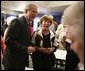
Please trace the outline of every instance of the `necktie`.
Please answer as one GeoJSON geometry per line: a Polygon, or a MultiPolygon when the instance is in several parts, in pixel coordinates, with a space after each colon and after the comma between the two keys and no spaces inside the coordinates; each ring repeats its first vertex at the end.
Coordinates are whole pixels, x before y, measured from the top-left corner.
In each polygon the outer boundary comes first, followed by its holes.
{"type": "Polygon", "coordinates": [[[32,36],[33,30],[34,32],[32,24],[30,22],[30,31],[32,36]]]}
{"type": "Polygon", "coordinates": [[[30,23],[28,24],[29,28],[28,26],[29,30],[29,35],[31,39],[31,36],[34,30],[33,31],[32,23],[30,23]]]}

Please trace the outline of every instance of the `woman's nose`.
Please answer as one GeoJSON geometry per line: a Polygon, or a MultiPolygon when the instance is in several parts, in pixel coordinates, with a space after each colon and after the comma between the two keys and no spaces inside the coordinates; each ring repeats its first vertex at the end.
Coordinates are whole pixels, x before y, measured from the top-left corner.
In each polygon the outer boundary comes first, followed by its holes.
{"type": "Polygon", "coordinates": [[[46,22],[47,25],[50,23],[46,22]]]}

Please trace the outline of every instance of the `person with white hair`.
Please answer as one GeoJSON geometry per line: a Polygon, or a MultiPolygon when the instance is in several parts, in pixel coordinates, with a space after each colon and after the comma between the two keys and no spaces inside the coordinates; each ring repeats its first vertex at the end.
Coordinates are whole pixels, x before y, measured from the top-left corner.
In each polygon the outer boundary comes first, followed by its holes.
{"type": "Polygon", "coordinates": [[[17,17],[13,16],[10,16],[8,17],[7,18],[7,25],[10,25],[11,21],[17,17]]]}
{"type": "Polygon", "coordinates": [[[81,2],[77,2],[76,4],[70,6],[64,11],[63,18],[63,23],[68,29],[68,33],[70,34],[67,34],[67,37],[71,39],[72,43],[71,41],[71,45],[70,49],[73,50],[78,57],[79,59],[79,64],[77,64],[78,66],[77,65],[75,69],[80,70],[84,70],[84,1],[79,1],[81,2]]]}
{"type": "Polygon", "coordinates": [[[72,40],[72,43],[71,43],[71,48],[77,55],[80,61],[77,68],[78,70],[84,70],[84,28],[83,28],[84,26],[81,25],[79,24],[76,24],[69,29],[68,32],[70,32],[70,35],[69,38],[72,40]],[[77,29],[75,30],[75,28],[77,29]],[[74,32],[72,32],[73,30],[74,32]],[[80,26],[81,26],[81,27],[80,26]],[[76,27],[77,27],[77,28],[76,27]]]}
{"type": "MultiPolygon", "coordinates": [[[[17,17],[13,16],[11,16],[7,18],[7,24],[8,26],[12,23],[10,22],[16,18],[17,17]]],[[[8,28],[9,27],[7,27],[4,33],[3,39],[5,39],[8,28]]]]}
{"type": "Polygon", "coordinates": [[[3,70],[4,69],[5,70],[4,65],[3,65],[3,58],[6,51],[6,46],[4,40],[7,32],[8,26],[9,26],[11,21],[17,17],[11,16],[7,18],[6,24],[7,23],[7,26],[6,29],[5,29],[3,37],[1,36],[1,47],[3,47],[1,48],[1,62],[2,64],[1,64],[2,67],[1,68],[3,70]],[[2,49],[2,48],[4,48],[2,49]],[[3,52],[2,51],[3,51],[3,52]],[[3,65],[3,66],[2,65],[3,65]]]}
{"type": "Polygon", "coordinates": [[[57,29],[58,25],[59,24],[55,21],[54,20],[53,16],[51,15],[48,16],[52,19],[53,19],[53,21],[50,27],[48,28],[54,33],[55,33],[57,29]]]}
{"type": "Polygon", "coordinates": [[[67,30],[68,32],[66,25],[65,27],[63,23],[59,25],[57,30],[55,34],[55,44],[56,44],[60,47],[57,47],[61,50],[63,50],[67,51],[66,57],[66,61],[65,70],[74,70],[79,61],[78,57],[77,56],[70,48],[71,40],[65,36],[67,36],[67,30]]]}
{"type": "Polygon", "coordinates": [[[6,50],[6,46],[4,42],[2,35],[1,38],[1,70],[4,70],[4,66],[2,60],[3,62],[3,58],[6,50]]]}
{"type": "Polygon", "coordinates": [[[64,50],[65,50],[64,46],[62,45],[61,41],[64,36],[66,36],[66,34],[67,28],[63,26],[63,23],[59,24],[57,29],[55,33],[56,38],[55,36],[55,42],[59,45],[59,49],[64,50]]]}

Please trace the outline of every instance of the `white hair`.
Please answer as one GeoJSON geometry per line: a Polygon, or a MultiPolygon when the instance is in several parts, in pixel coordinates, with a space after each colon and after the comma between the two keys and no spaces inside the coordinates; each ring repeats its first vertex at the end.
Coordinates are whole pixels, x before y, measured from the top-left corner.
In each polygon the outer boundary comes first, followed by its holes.
{"type": "Polygon", "coordinates": [[[84,26],[79,24],[74,24],[74,26],[72,26],[69,28],[72,34],[75,34],[73,35],[78,36],[78,38],[80,38],[84,39],[84,26]]]}
{"type": "Polygon", "coordinates": [[[53,19],[53,16],[51,15],[48,16],[53,19]]]}
{"type": "Polygon", "coordinates": [[[16,18],[15,16],[11,16],[7,18],[7,25],[9,25],[12,20],[16,18]]]}
{"type": "Polygon", "coordinates": [[[84,44],[84,1],[80,1],[75,4],[70,6],[64,11],[63,18],[63,25],[71,26],[69,28],[72,34],[73,34],[77,37],[82,39],[82,43],[84,44]]]}
{"type": "Polygon", "coordinates": [[[72,5],[67,8],[66,9],[63,14],[63,18],[62,18],[64,26],[65,25],[73,25],[74,23],[74,21],[78,20],[77,21],[82,18],[84,17],[84,1],[80,1],[76,3],[77,4],[72,5]],[[69,21],[73,23],[68,23],[69,21]]]}

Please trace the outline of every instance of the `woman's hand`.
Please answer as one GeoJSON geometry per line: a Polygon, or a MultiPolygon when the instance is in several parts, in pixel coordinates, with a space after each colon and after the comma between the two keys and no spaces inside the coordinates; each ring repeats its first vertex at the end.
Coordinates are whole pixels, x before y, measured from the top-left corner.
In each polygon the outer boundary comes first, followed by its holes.
{"type": "Polygon", "coordinates": [[[54,47],[50,48],[52,47],[47,48],[43,47],[39,48],[40,47],[36,47],[36,51],[39,51],[43,53],[48,54],[52,53],[55,49],[54,47]]]}
{"type": "Polygon", "coordinates": [[[50,48],[52,47],[48,48],[47,49],[46,53],[48,54],[52,53],[55,49],[54,47],[50,48]]]}

